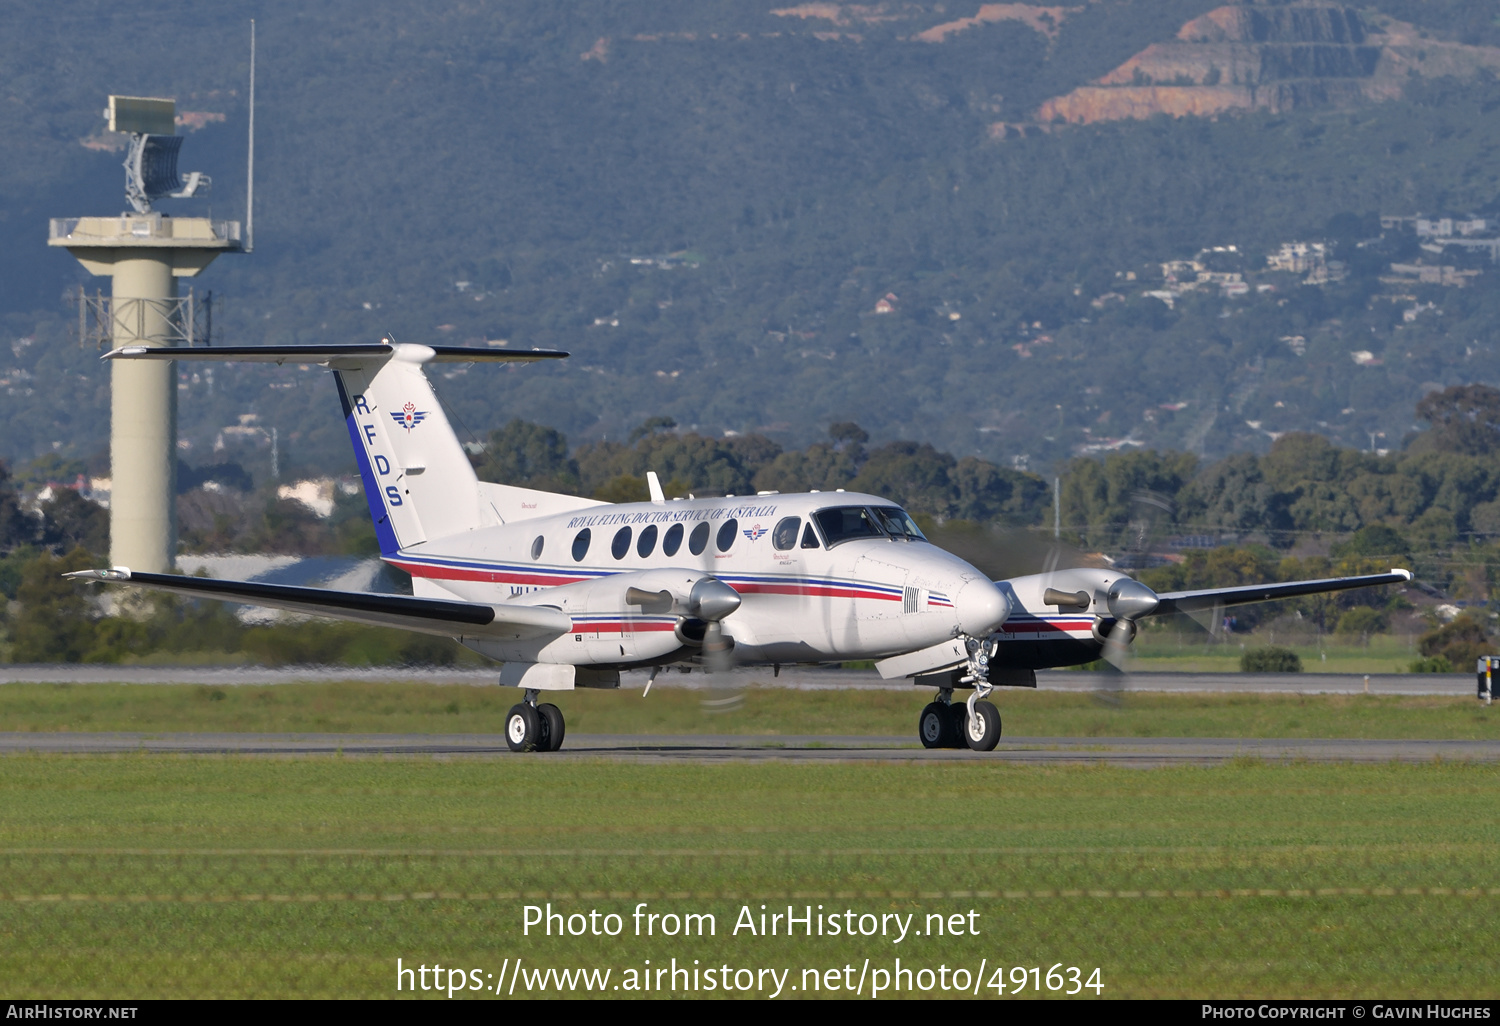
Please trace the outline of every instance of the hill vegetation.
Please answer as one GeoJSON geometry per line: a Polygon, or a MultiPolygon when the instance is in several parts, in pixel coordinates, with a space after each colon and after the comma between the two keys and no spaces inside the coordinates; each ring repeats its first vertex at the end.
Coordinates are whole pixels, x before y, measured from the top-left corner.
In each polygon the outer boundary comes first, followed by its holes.
{"type": "MultiPolygon", "coordinates": [[[[1376,214],[1494,212],[1500,88],[1491,78],[1412,78],[1396,100],[1351,108],[1109,123],[1016,136],[993,126],[1027,121],[1044,101],[1096,80],[1219,5],[1195,0],[1100,0],[1058,18],[977,19],[931,43],[919,35],[976,13],[928,3],[901,4],[898,17],[798,17],[767,4],[459,4],[234,2],[206,7],[169,0],[145,13],[89,0],[58,10],[14,6],[0,15],[0,53],[9,68],[0,122],[12,144],[0,173],[0,317],[12,357],[0,361],[9,423],[0,454],[19,464],[50,450],[97,464],[106,437],[107,373],[67,338],[75,315],[60,301],[65,287],[100,284],[43,243],[45,217],[119,209],[119,168],[96,115],[106,92],[178,96],[180,110],[225,115],[190,134],[182,162],[215,175],[212,200],[168,203],[177,212],[241,217],[246,20],[257,16],[261,39],[257,252],[217,262],[194,286],[216,290],[215,332],[235,343],[362,340],[387,331],[404,340],[555,346],[575,353],[563,366],[459,373],[439,382],[455,413],[481,437],[517,417],[589,442],[619,441],[646,418],[663,415],[704,436],[761,433],[786,449],[805,449],[839,421],[859,421],[877,447],[900,438],[1011,468],[1047,470],[1082,450],[1132,442],[1207,458],[1269,449],[1271,432],[1313,431],[1347,447],[1399,448],[1415,402],[1435,387],[1498,379],[1494,269],[1478,257],[1471,287],[1385,285],[1392,261],[1427,262],[1409,229],[1381,229],[1376,214]],[[1231,298],[1212,288],[1167,304],[1142,293],[1161,287],[1161,262],[1234,244],[1249,280],[1272,289],[1231,298]],[[1262,269],[1263,255],[1296,239],[1327,241],[1348,275],[1322,285],[1262,269]]],[[[278,431],[284,470],[334,472],[348,462],[331,392],[317,369],[228,367],[182,378],[181,423],[190,465],[238,460],[264,482],[267,454],[214,448],[242,413],[278,431]]],[[[1393,0],[1375,6],[1437,39],[1489,47],[1500,41],[1473,2],[1393,0]]]]}

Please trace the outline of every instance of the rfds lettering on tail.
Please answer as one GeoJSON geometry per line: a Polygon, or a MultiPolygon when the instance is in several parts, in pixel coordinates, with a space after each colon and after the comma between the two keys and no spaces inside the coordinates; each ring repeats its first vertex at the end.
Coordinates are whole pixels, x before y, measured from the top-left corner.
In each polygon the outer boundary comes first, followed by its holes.
{"type": "Polygon", "coordinates": [[[650,502],[618,504],[478,480],[424,370],[429,363],[534,362],[563,359],[568,353],[397,344],[384,340],[374,344],[114,350],[105,359],[320,363],[332,371],[383,561],[410,573],[414,595],[400,596],[133,572],[128,567],[74,572],[73,579],[133,585],[447,637],[499,663],[499,684],[519,688],[523,697],[506,716],[506,741],[514,751],[556,751],[565,741],[565,717],[544,693],[619,686],[621,671],[679,666],[722,672],[735,665],[815,664],[872,659],[882,676],[936,689],[918,718],[922,745],[992,751],[1001,737],[1001,716],[991,697],[997,687],[1036,687],[1036,669],[1124,658],[1141,619],[1174,613],[1203,614],[1240,604],[1409,581],[1408,572],[1159,594],[1118,570],[1077,567],[997,581],[930,542],[899,504],[874,494],[815,492],[739,498],[667,499],[652,473],[650,502]]]}

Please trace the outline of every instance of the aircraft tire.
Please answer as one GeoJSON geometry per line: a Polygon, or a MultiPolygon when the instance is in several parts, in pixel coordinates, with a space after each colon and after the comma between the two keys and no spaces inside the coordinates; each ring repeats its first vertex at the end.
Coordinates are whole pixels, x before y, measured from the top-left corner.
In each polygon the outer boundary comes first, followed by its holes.
{"type": "Polygon", "coordinates": [[[536,706],[537,711],[544,722],[546,739],[544,748],[539,745],[537,751],[556,751],[561,749],[565,735],[565,723],[563,715],[556,705],[548,703],[536,706]]]}
{"type": "Polygon", "coordinates": [[[507,746],[514,752],[530,752],[538,750],[544,728],[544,722],[541,716],[532,705],[522,702],[512,707],[507,714],[505,729],[507,746]]]}
{"type": "Polygon", "coordinates": [[[970,749],[977,751],[992,751],[996,747],[1001,736],[1002,728],[1001,717],[995,705],[987,701],[977,701],[975,705],[975,715],[972,719],[965,717],[966,722],[963,737],[970,749]]]}
{"type": "Polygon", "coordinates": [[[923,709],[919,717],[919,739],[927,749],[952,747],[949,741],[951,733],[951,725],[947,707],[937,702],[931,702],[923,709]]]}

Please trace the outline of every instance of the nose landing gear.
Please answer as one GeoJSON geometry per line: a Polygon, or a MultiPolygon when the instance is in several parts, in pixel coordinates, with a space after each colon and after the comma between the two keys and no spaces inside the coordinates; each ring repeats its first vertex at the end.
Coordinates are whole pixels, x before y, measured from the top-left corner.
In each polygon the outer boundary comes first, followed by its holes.
{"type": "Polygon", "coordinates": [[[512,707],[507,714],[505,730],[507,745],[513,752],[540,752],[555,751],[561,748],[565,734],[565,723],[560,708],[550,703],[538,705],[536,701],[540,693],[535,689],[526,689],[523,701],[512,707]]]}
{"type": "Polygon", "coordinates": [[[968,654],[967,674],[959,683],[972,683],[974,690],[964,704],[953,704],[951,688],[940,688],[935,701],[926,706],[919,717],[919,738],[925,748],[969,748],[976,751],[991,751],[997,746],[1002,730],[1001,716],[994,704],[986,700],[993,688],[988,679],[991,642],[967,636],[964,640],[968,654]]]}

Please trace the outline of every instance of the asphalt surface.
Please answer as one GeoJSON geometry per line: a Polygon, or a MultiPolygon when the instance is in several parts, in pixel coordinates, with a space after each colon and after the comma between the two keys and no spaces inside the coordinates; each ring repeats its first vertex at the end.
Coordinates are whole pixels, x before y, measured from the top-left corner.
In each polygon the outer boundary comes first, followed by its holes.
{"type": "Polygon", "coordinates": [[[753,737],[730,735],[568,735],[562,752],[539,755],[516,755],[498,735],[138,733],[0,733],[0,753],[119,754],[138,752],[204,755],[223,754],[295,757],[326,755],[373,757],[425,756],[506,758],[593,759],[640,762],[806,761],[823,762],[975,759],[1016,763],[1094,763],[1146,767],[1185,764],[1217,764],[1242,757],[1277,762],[1293,761],[1364,763],[1454,761],[1500,762],[1500,741],[1157,738],[1006,738],[992,753],[923,749],[913,738],[894,736],[799,736],[753,737]]]}
{"type": "MultiPolygon", "coordinates": [[[[499,672],[489,668],[439,669],[318,667],[166,667],[87,665],[0,665],[0,683],[106,683],[258,686],[337,681],[449,684],[495,686],[499,672]]],[[[1041,690],[1092,691],[1118,686],[1143,692],[1354,694],[1366,691],[1365,675],[1333,673],[1278,674],[1137,672],[1125,677],[1101,673],[1044,670],[1037,675],[1041,690]]],[[[907,680],[885,681],[875,671],[787,667],[777,676],[764,667],[734,670],[730,687],[772,687],[799,690],[862,689],[912,691],[914,686],[907,680]]],[[[1368,678],[1368,693],[1388,695],[1475,695],[1475,680],[1471,674],[1371,674],[1368,678]]],[[[704,673],[686,674],[673,670],[659,674],[653,688],[705,688],[710,682],[704,673]]],[[[623,673],[622,688],[643,688],[648,677],[644,671],[623,673]]],[[[722,679],[712,683],[723,688],[722,679]]]]}
{"type": "MultiPolygon", "coordinates": [[[[636,761],[859,761],[981,759],[1020,763],[1103,763],[1146,767],[1179,764],[1215,764],[1247,756],[1272,761],[1359,762],[1500,761],[1500,741],[1154,738],[1005,738],[993,753],[925,749],[911,736],[568,735],[564,751],[543,756],[515,756],[499,735],[387,735],[37,732],[0,734],[0,753],[115,754],[134,752],[284,756],[337,755],[372,757],[410,756],[593,759],[636,761]]],[[[1474,701],[1473,677],[1466,675],[1346,674],[1136,673],[1124,678],[1089,672],[1047,671],[1038,674],[1039,689],[1084,692],[1122,686],[1139,692],[1355,694],[1450,696],[1474,701]]],[[[419,683],[494,686],[496,673],[488,669],[347,668],[343,667],[223,668],[118,666],[2,665],[0,685],[17,682],[256,686],[352,680],[373,683],[419,683]]],[[[788,667],[778,677],[763,669],[737,669],[727,688],[772,687],[799,690],[915,690],[908,681],[884,681],[873,671],[788,667]]],[[[711,679],[700,673],[666,672],[658,676],[654,688],[707,688],[711,679]]],[[[621,685],[628,690],[644,687],[647,675],[627,672],[621,685]]],[[[727,684],[719,677],[711,682],[722,690],[727,684]]]]}

